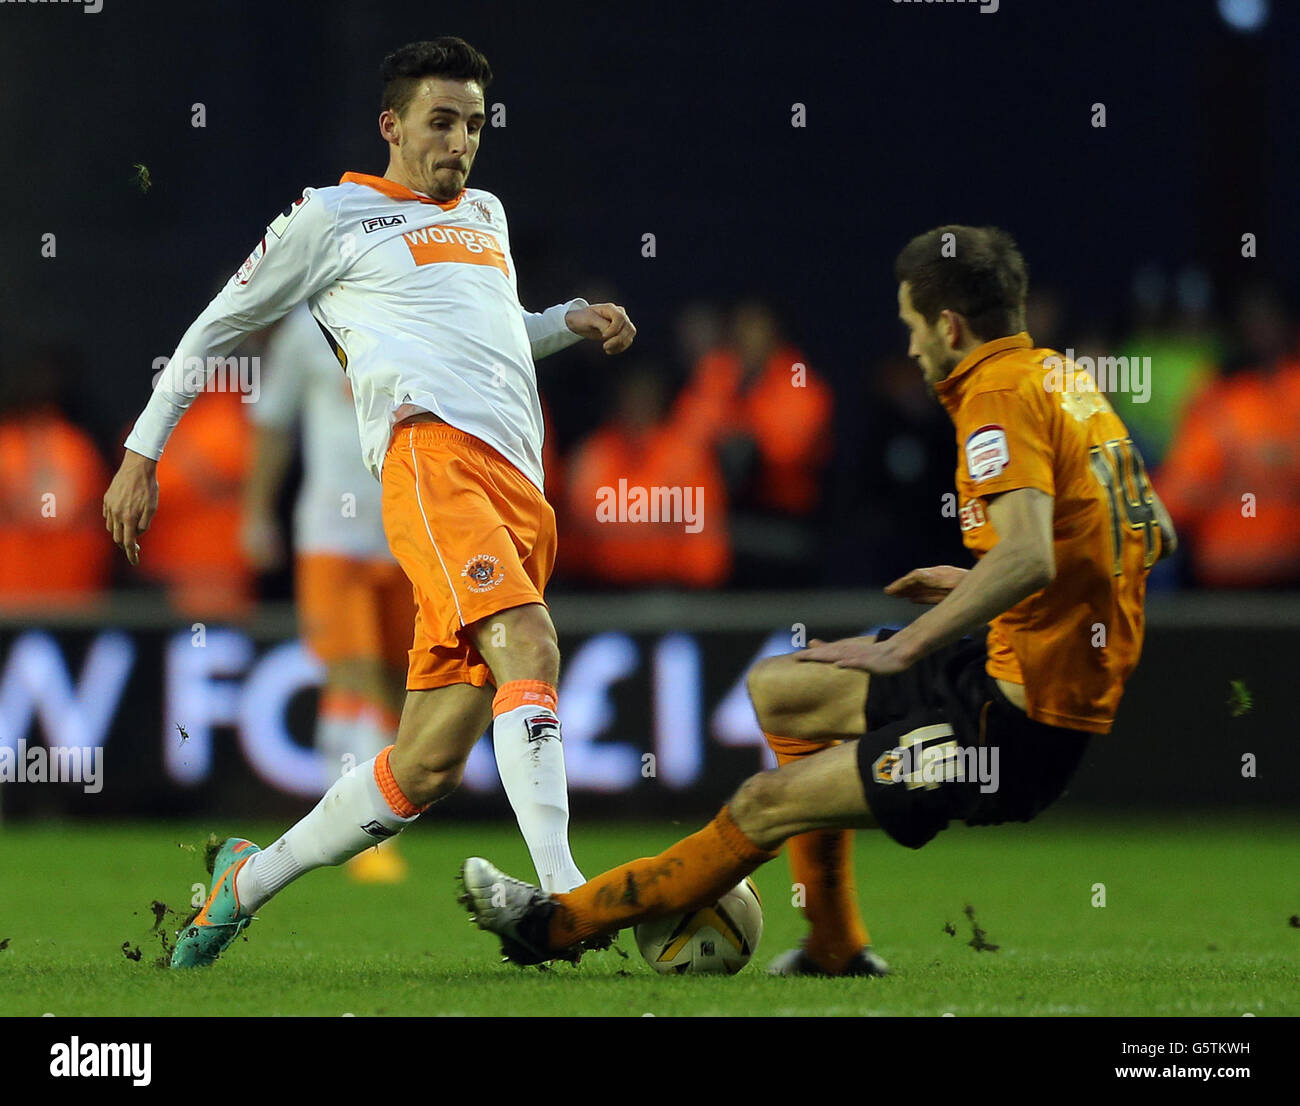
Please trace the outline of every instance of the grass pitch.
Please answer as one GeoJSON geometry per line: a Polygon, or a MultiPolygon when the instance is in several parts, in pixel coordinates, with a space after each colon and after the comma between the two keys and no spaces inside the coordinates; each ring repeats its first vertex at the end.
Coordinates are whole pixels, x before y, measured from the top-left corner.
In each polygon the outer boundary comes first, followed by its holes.
{"type": "MultiPolygon", "coordinates": [[[[760,970],[774,954],[796,943],[802,930],[784,857],[756,873],[765,908],[765,932],[755,961],[736,977],[660,977],[641,961],[629,932],[619,938],[626,960],[611,952],[545,971],[502,965],[495,941],[473,928],[455,898],[455,874],[464,855],[484,854],[513,874],[532,878],[528,857],[513,825],[452,823],[432,813],[401,838],[414,877],[397,887],[357,886],[337,868],[315,872],[284,891],[213,969],[183,973],[161,970],[151,902],[158,899],[185,915],[195,882],[206,884],[201,845],[209,831],[243,833],[266,845],[283,826],[183,824],[13,825],[0,828],[0,1015],[647,1015],[1046,1015],[1271,1016],[1300,1014],[1299,820],[1245,815],[1229,820],[1179,816],[1119,822],[1049,814],[1030,826],[948,830],[919,853],[903,849],[874,831],[857,834],[858,893],[874,942],[896,973],[879,980],[772,979],[760,970]]],[[[588,825],[574,827],[574,851],[587,874],[660,849],[696,825],[588,825]]]]}

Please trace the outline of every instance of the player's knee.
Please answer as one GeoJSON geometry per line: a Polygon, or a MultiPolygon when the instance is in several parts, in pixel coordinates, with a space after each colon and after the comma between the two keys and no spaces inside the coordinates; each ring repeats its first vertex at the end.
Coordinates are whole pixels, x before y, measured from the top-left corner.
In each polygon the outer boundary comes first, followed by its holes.
{"type": "Polygon", "coordinates": [[[438,801],[453,792],[459,785],[464,773],[465,759],[432,751],[402,756],[397,749],[390,756],[390,766],[394,779],[405,798],[414,805],[421,806],[438,801]]]}
{"type": "Polygon", "coordinates": [[[549,631],[529,637],[525,642],[523,655],[529,668],[537,674],[528,678],[540,679],[552,684],[557,681],[560,667],[560,653],[558,644],[553,633],[549,631]]]}
{"type": "Polygon", "coordinates": [[[750,670],[746,678],[747,689],[760,725],[767,732],[777,729],[776,720],[784,717],[782,706],[784,693],[788,686],[790,660],[785,657],[770,657],[759,661],[750,670]]]}
{"type": "Polygon", "coordinates": [[[554,630],[548,618],[537,616],[497,621],[487,620],[483,626],[480,648],[489,658],[497,685],[517,679],[541,680],[553,684],[557,681],[560,667],[560,653],[554,630]]]}
{"type": "Polygon", "coordinates": [[[782,820],[782,808],[787,792],[786,782],[778,771],[767,771],[752,776],[742,783],[728,804],[729,811],[736,824],[749,839],[762,848],[774,848],[781,840],[773,838],[773,832],[782,820]]]}
{"type": "Polygon", "coordinates": [[[453,792],[460,784],[463,777],[465,761],[457,761],[436,766],[416,765],[408,777],[408,782],[401,785],[406,798],[415,806],[422,806],[439,801],[453,792]]]}

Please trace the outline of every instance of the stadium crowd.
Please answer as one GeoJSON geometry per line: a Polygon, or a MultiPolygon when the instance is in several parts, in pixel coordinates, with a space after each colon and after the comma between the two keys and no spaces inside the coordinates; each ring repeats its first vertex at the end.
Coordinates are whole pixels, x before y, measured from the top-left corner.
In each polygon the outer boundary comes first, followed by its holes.
{"type": "MultiPolygon", "coordinates": [[[[554,586],[571,589],[877,587],[921,564],[965,563],[951,495],[956,452],[950,425],[902,350],[869,363],[828,369],[794,337],[799,327],[757,298],[729,304],[691,302],[678,311],[667,342],[644,340],[614,372],[589,342],[538,368],[547,427],[547,494],[559,517],[561,543],[554,586]],[[696,525],[602,513],[597,504],[620,488],[696,489],[700,511],[696,525]]],[[[1124,325],[1082,330],[1050,289],[1031,296],[1028,329],[1036,343],[1079,356],[1149,358],[1151,388],[1111,394],[1179,528],[1180,552],[1152,576],[1151,587],[1288,588],[1300,585],[1300,344],[1294,318],[1273,286],[1240,288],[1227,311],[1215,312],[1210,284],[1199,272],[1147,269],[1136,274],[1124,325]]],[[[116,588],[153,586],[185,614],[239,616],[261,599],[288,599],[293,585],[288,573],[258,572],[248,554],[243,514],[252,438],[248,404],[232,391],[206,391],[175,432],[158,470],[163,509],[149,532],[139,575],[125,570],[104,531],[99,503],[129,427],[106,430],[76,404],[77,380],[92,367],[80,351],[48,343],[14,353],[0,378],[0,605],[22,608],[84,607],[116,588]]],[[[259,354],[265,335],[236,352],[259,354]]],[[[292,482],[281,500],[286,519],[292,502],[292,482]]]]}

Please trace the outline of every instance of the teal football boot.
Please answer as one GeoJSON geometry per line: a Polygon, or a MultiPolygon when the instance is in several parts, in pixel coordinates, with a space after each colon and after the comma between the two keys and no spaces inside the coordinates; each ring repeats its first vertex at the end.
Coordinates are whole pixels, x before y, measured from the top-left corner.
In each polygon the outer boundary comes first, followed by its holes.
{"type": "Polygon", "coordinates": [[[229,838],[216,852],[211,870],[214,877],[212,888],[202,907],[180,932],[171,960],[171,968],[203,967],[212,964],[252,921],[252,916],[241,911],[235,888],[235,877],[244,863],[261,850],[253,842],[238,838],[229,838]]]}

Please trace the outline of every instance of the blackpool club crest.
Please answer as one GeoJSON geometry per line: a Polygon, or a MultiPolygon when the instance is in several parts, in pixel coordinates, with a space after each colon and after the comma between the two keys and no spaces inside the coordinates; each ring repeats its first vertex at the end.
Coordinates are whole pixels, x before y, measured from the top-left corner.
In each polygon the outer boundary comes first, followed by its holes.
{"type": "Polygon", "coordinates": [[[462,570],[461,575],[466,581],[466,585],[470,591],[480,593],[489,591],[500,584],[505,578],[505,572],[498,558],[487,553],[470,558],[462,570]]]}

